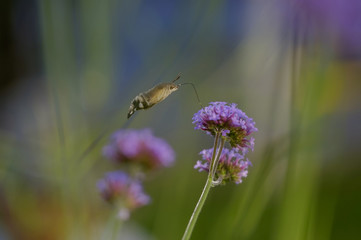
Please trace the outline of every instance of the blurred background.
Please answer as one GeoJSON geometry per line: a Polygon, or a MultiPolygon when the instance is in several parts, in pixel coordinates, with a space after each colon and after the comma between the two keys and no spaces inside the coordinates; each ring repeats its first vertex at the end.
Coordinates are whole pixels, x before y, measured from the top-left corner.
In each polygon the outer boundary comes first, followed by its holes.
{"type": "Polygon", "coordinates": [[[112,208],[101,199],[95,186],[98,179],[115,167],[100,154],[111,133],[120,128],[151,128],[156,136],[166,139],[173,147],[178,158],[172,168],[160,170],[145,182],[145,191],[152,197],[152,203],[135,211],[130,220],[121,227],[120,239],[180,239],[206,181],[206,174],[193,170],[200,150],[212,147],[213,139],[200,131],[194,131],[191,118],[200,108],[191,86],[185,85],[162,102],[147,111],[139,111],[127,122],[126,116],[130,102],[138,94],[158,83],[171,81],[181,71],[182,81],[195,83],[203,104],[213,101],[234,102],[257,122],[255,151],[247,155],[253,164],[247,179],[240,185],[230,184],[212,189],[193,233],[193,239],[271,239],[275,240],[304,239],[360,239],[361,223],[361,1],[326,0],[190,1],[122,1],[68,0],[64,1],[2,0],[0,7],[0,239],[106,239],[112,208]]]}

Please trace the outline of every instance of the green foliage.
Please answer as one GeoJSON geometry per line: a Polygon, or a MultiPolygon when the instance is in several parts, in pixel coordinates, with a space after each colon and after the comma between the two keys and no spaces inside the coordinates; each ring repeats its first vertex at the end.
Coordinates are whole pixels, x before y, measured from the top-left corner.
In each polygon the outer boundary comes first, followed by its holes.
{"type": "Polygon", "coordinates": [[[113,225],[109,220],[113,215],[112,209],[99,197],[95,185],[96,181],[105,172],[116,167],[101,156],[101,149],[112,131],[122,127],[140,128],[149,127],[159,136],[168,140],[178,154],[174,168],[159,171],[144,187],[153,200],[151,204],[134,212],[132,219],[121,227],[122,236],[134,235],[142,239],[180,239],[201,192],[206,176],[193,170],[199,151],[212,145],[212,138],[194,130],[190,120],[199,107],[192,90],[183,87],[163,102],[146,111],[138,112],[126,123],[126,114],[132,97],[157,83],[170,81],[176,73],[182,72],[185,82],[195,83],[202,102],[219,101],[235,102],[257,121],[256,148],[250,157],[254,166],[249,168],[248,176],[241,185],[228,184],[211,190],[194,230],[193,239],[272,239],[276,240],[321,239],[358,239],[360,234],[360,148],[360,63],[338,58],[330,49],[319,47],[323,43],[304,44],[278,32],[283,24],[276,16],[277,11],[268,5],[262,6],[250,3],[241,7],[249,13],[241,18],[247,29],[238,30],[244,35],[232,49],[226,47],[232,36],[225,35],[226,2],[213,1],[209,4],[180,3],[170,19],[172,28],[167,28],[158,11],[144,7],[142,1],[117,2],[113,1],[37,1],[45,81],[26,89],[26,95],[17,89],[7,104],[15,116],[10,129],[0,128],[0,190],[1,220],[0,231],[20,239],[105,239],[113,225]]]}

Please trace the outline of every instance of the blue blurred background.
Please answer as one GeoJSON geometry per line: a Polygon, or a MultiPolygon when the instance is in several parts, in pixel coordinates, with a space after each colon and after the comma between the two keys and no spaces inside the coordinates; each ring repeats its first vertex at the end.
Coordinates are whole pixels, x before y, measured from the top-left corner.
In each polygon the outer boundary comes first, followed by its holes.
{"type": "Polygon", "coordinates": [[[181,71],[182,81],[195,83],[203,104],[213,101],[234,102],[257,122],[255,151],[248,155],[253,164],[248,177],[241,185],[230,184],[212,189],[194,231],[193,239],[361,239],[361,209],[361,2],[357,0],[344,0],[203,1],[114,1],[76,0],[56,1],[2,0],[0,5],[0,239],[106,239],[112,208],[102,201],[95,187],[96,180],[116,167],[102,157],[101,150],[111,133],[120,128],[151,128],[154,134],[167,140],[175,150],[178,160],[172,168],[159,171],[146,181],[145,190],[152,198],[152,204],[135,211],[131,219],[121,228],[120,239],[180,239],[206,180],[206,175],[193,169],[201,150],[212,146],[212,138],[192,128],[191,117],[200,108],[191,86],[183,86],[161,103],[146,111],[139,111],[127,122],[126,116],[130,102],[138,94],[161,82],[171,81],[181,71]]]}

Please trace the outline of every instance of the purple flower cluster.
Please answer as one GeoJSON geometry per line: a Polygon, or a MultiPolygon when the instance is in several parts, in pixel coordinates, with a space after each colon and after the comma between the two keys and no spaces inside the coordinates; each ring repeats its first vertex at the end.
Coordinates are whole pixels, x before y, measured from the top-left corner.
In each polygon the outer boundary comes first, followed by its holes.
{"type": "Polygon", "coordinates": [[[248,166],[252,164],[248,159],[244,160],[247,153],[250,148],[253,152],[255,142],[254,138],[249,136],[251,133],[258,131],[252,118],[249,117],[233,103],[229,104],[225,102],[212,102],[207,106],[195,113],[192,120],[195,125],[195,129],[200,129],[211,135],[220,137],[222,140],[222,144],[218,147],[218,151],[222,151],[220,155],[213,153],[217,146],[211,149],[204,150],[200,152],[203,160],[198,160],[194,168],[201,172],[202,171],[210,172],[213,181],[215,181],[214,185],[219,182],[223,184],[227,182],[234,182],[238,184],[242,182],[242,178],[246,177],[248,173],[248,166]],[[232,148],[231,150],[224,148],[224,143],[225,141],[229,142],[232,148]],[[214,159],[211,158],[215,155],[214,159]]]}
{"type": "Polygon", "coordinates": [[[174,162],[175,156],[173,149],[163,140],[152,135],[151,131],[147,129],[141,130],[136,130],[129,129],[125,130],[120,130],[114,133],[111,138],[110,143],[103,148],[103,152],[104,156],[124,167],[128,170],[132,177],[125,173],[120,171],[107,173],[104,179],[99,180],[97,186],[101,195],[106,201],[115,205],[118,209],[118,216],[124,220],[128,219],[131,211],[149,203],[150,199],[143,191],[141,179],[149,171],[169,166],[174,162]]]}
{"type": "Polygon", "coordinates": [[[105,200],[110,203],[116,205],[120,207],[119,212],[119,217],[125,220],[129,218],[129,212],[135,209],[148,204],[150,201],[150,197],[143,192],[142,186],[140,182],[132,179],[125,173],[120,171],[116,171],[107,173],[105,177],[97,182],[97,186],[100,193],[105,200]]]}
{"type": "Polygon", "coordinates": [[[241,149],[243,153],[246,152],[248,148],[253,150],[254,144],[254,138],[247,139],[246,137],[250,135],[253,132],[258,131],[252,118],[249,118],[243,111],[239,109],[235,103],[229,104],[225,102],[211,102],[209,106],[203,108],[196,113],[194,115],[192,119],[195,125],[195,129],[200,129],[214,136],[217,132],[221,133],[223,137],[227,139],[233,148],[241,149]]]}
{"type": "MultiPolygon", "coordinates": [[[[225,147],[222,151],[217,168],[215,172],[215,178],[220,179],[222,184],[229,182],[234,182],[238,184],[242,182],[242,178],[247,177],[248,171],[248,166],[250,165],[252,166],[251,162],[248,159],[244,162],[244,155],[238,153],[237,149],[230,150],[225,147]]],[[[202,155],[202,160],[198,160],[194,168],[200,172],[204,171],[209,172],[210,165],[212,159],[213,149],[208,149],[200,152],[201,157],[202,155]]]]}
{"type": "Polygon", "coordinates": [[[149,129],[137,130],[128,129],[126,130],[120,130],[114,133],[109,144],[103,148],[103,152],[104,156],[118,163],[127,163],[140,165],[143,170],[153,170],[162,167],[168,167],[174,162],[175,156],[173,149],[169,145],[169,144],[162,139],[153,136],[149,129]]]}

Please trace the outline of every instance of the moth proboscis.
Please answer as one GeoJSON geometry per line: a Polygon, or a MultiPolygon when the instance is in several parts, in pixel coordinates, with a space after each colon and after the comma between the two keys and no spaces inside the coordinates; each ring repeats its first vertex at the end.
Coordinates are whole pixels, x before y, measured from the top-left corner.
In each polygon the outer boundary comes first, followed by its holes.
{"type": "Polygon", "coordinates": [[[181,74],[179,73],[175,79],[171,82],[167,83],[162,83],[158,84],[152,88],[145,92],[143,92],[137,95],[132,101],[130,105],[127,117],[128,119],[138,110],[147,109],[162,101],[175,91],[181,86],[187,84],[191,84],[196,94],[199,104],[203,107],[199,99],[199,97],[195,87],[193,83],[187,83],[175,84],[175,82],[181,78],[181,74]]]}

